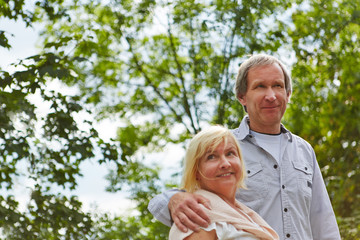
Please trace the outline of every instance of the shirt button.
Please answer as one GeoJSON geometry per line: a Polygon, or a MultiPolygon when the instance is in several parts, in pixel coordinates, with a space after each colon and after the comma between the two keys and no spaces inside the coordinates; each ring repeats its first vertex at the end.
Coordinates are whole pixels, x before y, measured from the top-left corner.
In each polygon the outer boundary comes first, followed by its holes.
{"type": "Polygon", "coordinates": [[[305,170],[308,170],[307,166],[306,168],[305,166],[305,170]]]}
{"type": "Polygon", "coordinates": [[[284,212],[287,212],[289,210],[286,208],[284,208],[284,212]]]}
{"type": "Polygon", "coordinates": [[[282,189],[285,189],[285,185],[282,185],[282,189]]]}
{"type": "Polygon", "coordinates": [[[290,238],[291,235],[289,233],[285,235],[287,236],[285,237],[290,238]]]}
{"type": "Polygon", "coordinates": [[[252,172],[249,170],[247,170],[247,173],[250,174],[252,172]]]}
{"type": "Polygon", "coordinates": [[[278,165],[277,167],[276,163],[273,167],[276,169],[277,169],[278,165]]]}

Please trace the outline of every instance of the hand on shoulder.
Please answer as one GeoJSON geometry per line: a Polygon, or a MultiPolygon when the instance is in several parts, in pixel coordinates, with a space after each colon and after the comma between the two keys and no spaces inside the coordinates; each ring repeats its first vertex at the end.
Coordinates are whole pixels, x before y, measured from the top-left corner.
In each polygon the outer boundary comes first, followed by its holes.
{"type": "Polygon", "coordinates": [[[206,227],[210,224],[210,220],[200,205],[201,204],[210,209],[210,204],[209,200],[200,195],[184,192],[179,192],[174,195],[170,200],[168,206],[173,220],[177,227],[183,232],[187,232],[188,228],[196,232],[199,231],[199,226],[206,227]]]}

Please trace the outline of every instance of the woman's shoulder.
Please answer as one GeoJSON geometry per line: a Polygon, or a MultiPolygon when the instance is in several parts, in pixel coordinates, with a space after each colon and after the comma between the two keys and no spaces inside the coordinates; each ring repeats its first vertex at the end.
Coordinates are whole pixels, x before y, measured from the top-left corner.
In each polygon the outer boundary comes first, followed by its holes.
{"type": "Polygon", "coordinates": [[[199,189],[194,192],[196,194],[198,194],[206,198],[211,202],[216,201],[223,201],[217,194],[203,189],[199,189]]]}

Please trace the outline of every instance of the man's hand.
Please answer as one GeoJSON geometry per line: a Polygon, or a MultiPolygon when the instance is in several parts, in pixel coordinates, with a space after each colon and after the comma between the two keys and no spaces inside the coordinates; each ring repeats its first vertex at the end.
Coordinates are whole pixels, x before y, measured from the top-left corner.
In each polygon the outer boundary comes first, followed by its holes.
{"type": "Polygon", "coordinates": [[[200,205],[201,203],[207,208],[211,210],[210,201],[204,197],[200,195],[184,192],[179,192],[174,195],[170,200],[168,206],[173,220],[177,227],[183,232],[187,232],[188,228],[196,232],[200,230],[199,226],[206,227],[210,224],[210,220],[200,205]]]}

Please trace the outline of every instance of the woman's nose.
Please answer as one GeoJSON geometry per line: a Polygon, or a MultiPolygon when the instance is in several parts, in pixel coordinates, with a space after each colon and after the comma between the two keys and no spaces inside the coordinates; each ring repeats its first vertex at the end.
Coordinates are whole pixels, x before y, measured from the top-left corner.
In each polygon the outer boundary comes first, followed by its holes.
{"type": "Polygon", "coordinates": [[[228,159],[224,156],[222,156],[221,159],[220,167],[223,169],[230,167],[231,165],[228,159]]]}

